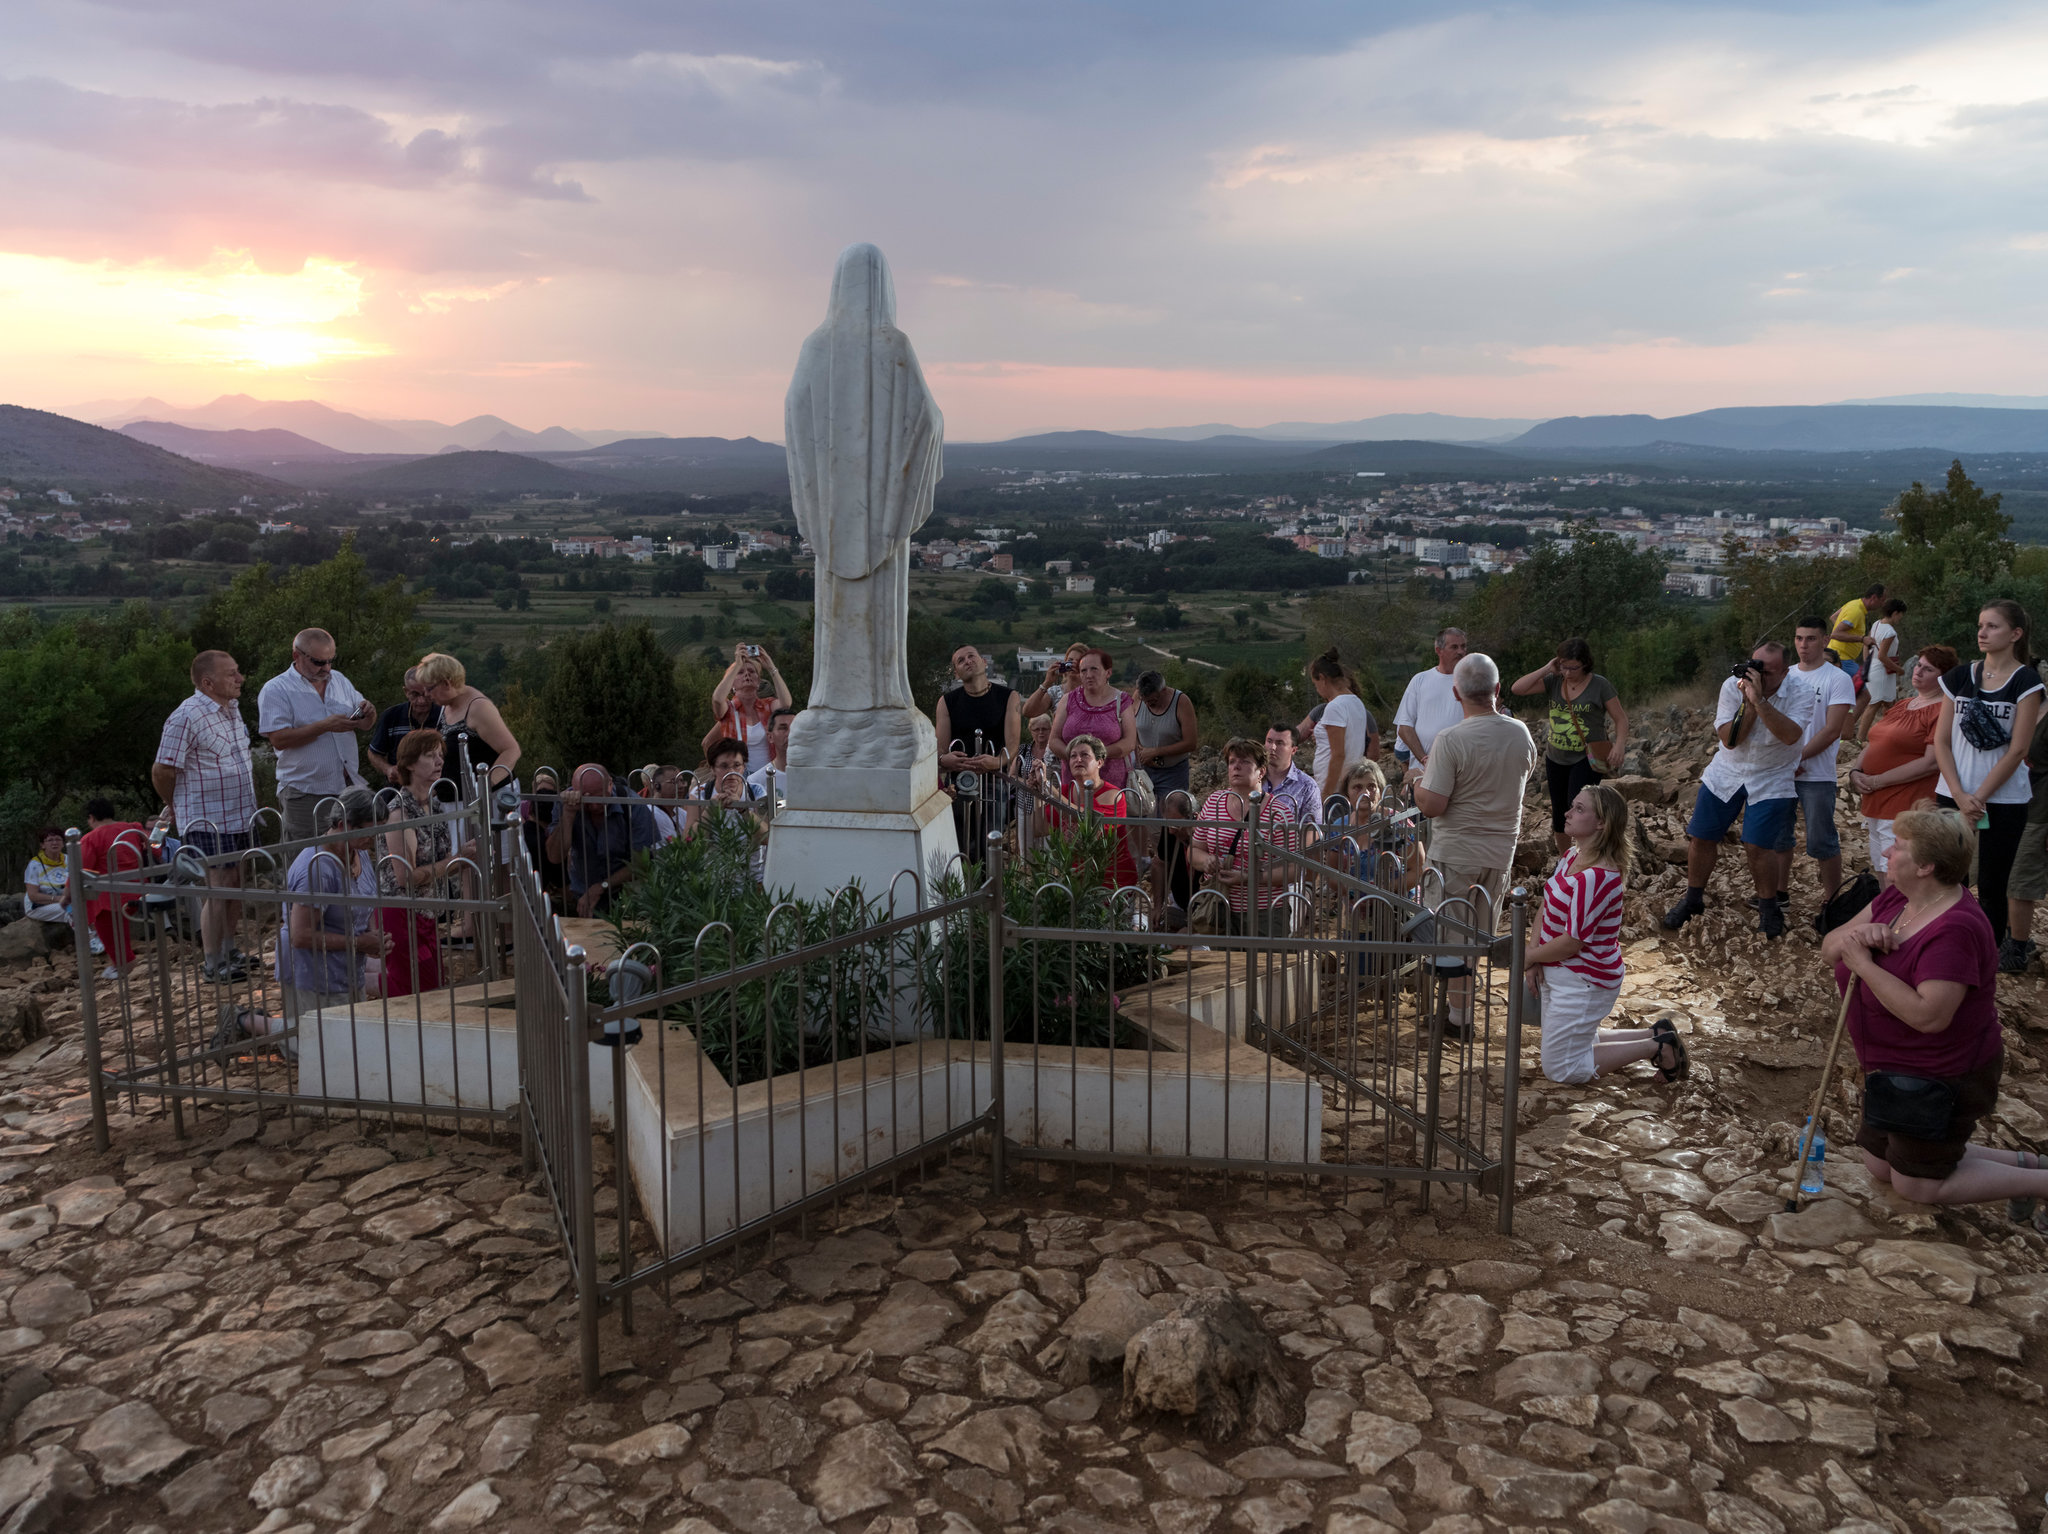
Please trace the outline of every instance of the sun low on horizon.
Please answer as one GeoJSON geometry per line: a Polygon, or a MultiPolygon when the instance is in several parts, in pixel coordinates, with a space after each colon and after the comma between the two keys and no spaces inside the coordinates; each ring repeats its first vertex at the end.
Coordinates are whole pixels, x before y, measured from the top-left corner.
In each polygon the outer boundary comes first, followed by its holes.
{"type": "Polygon", "coordinates": [[[487,48],[455,8],[421,7],[400,32],[380,13],[232,14],[199,0],[110,30],[87,7],[0,25],[0,189],[13,215],[0,236],[0,398],[53,410],[118,399],[314,398],[373,417],[504,418],[774,438],[795,349],[821,316],[836,251],[871,239],[891,256],[900,311],[957,440],[1063,428],[1322,421],[1413,411],[1524,419],[1941,392],[2048,395],[2048,219],[2030,127],[2048,76],[2048,16],[1982,4],[1791,7],[1771,16],[1696,3],[1619,15],[1581,3],[1497,11],[1380,5],[1249,16],[1194,6],[1164,24],[1145,7],[1113,4],[1078,22],[1020,8],[869,15],[808,3],[769,15],[645,12],[607,0],[574,17],[527,0],[493,0],[487,48]]]}
{"type": "Polygon", "coordinates": [[[288,377],[336,360],[386,354],[390,346],[350,331],[360,317],[363,280],[351,265],[313,257],[291,272],[263,272],[246,252],[223,251],[202,268],[180,270],[158,261],[126,265],[0,253],[0,300],[11,314],[9,345],[18,355],[87,357],[104,367],[128,366],[139,377],[157,378],[182,373],[198,380],[246,378],[250,374],[288,377]]]}

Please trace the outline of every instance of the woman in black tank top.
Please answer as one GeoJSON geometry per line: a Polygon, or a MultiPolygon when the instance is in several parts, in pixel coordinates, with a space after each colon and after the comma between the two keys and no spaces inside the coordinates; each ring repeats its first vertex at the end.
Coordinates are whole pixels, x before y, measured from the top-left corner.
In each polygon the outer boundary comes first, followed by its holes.
{"type": "Polygon", "coordinates": [[[417,674],[432,700],[443,708],[440,731],[447,746],[444,771],[467,791],[469,773],[481,769],[487,771],[493,786],[511,779],[522,752],[494,703],[478,689],[467,684],[464,668],[454,657],[436,653],[422,658],[417,674]]]}

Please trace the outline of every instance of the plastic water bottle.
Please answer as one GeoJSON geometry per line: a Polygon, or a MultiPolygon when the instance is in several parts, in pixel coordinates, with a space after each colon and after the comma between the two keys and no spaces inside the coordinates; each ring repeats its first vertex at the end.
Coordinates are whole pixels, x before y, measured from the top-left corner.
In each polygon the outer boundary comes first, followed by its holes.
{"type": "Polygon", "coordinates": [[[1802,1167],[1799,1188],[1800,1194],[1812,1196],[1822,1194],[1825,1189],[1824,1165],[1826,1146],[1824,1133],[1816,1128],[1812,1132],[1811,1144],[1802,1167]]]}

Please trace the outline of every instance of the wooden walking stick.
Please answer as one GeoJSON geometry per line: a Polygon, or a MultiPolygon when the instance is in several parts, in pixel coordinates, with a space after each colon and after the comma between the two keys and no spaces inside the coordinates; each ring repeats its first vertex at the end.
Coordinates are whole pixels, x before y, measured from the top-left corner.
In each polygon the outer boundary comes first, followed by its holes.
{"type": "Polygon", "coordinates": [[[1812,1147],[1813,1136],[1817,1133],[1824,1096],[1832,1077],[1845,1030],[1847,1009],[1859,980],[1853,974],[1844,990],[1833,1035],[1794,1168],[1794,1191],[1785,1206],[1787,1212],[1799,1212],[1803,1180],[1803,1170],[1812,1147]]]}

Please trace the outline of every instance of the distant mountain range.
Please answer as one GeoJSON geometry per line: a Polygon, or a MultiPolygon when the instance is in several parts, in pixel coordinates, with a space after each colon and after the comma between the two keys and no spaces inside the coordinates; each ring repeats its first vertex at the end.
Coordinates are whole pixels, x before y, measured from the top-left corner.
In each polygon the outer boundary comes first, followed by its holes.
{"type": "Polygon", "coordinates": [[[280,429],[293,432],[329,449],[350,453],[411,454],[485,449],[503,451],[580,451],[630,438],[659,437],[661,433],[610,429],[571,430],[555,425],[538,432],[528,431],[494,415],[480,415],[452,425],[426,420],[379,420],[341,411],[317,401],[265,401],[246,395],[224,395],[202,406],[181,409],[156,398],[93,401],[72,410],[72,416],[119,429],[141,420],[215,431],[280,429]]]}
{"type": "Polygon", "coordinates": [[[243,467],[301,461],[353,461],[356,456],[281,428],[211,430],[158,421],[135,421],[120,428],[121,433],[202,463],[229,464],[243,467]]]}
{"type": "Polygon", "coordinates": [[[1925,393],[1839,401],[1834,403],[1853,406],[1892,405],[1903,406],[1914,405],[2004,409],[2048,409],[2048,396],[2034,396],[1958,393],[1925,393]]]}
{"type": "MultiPolygon", "coordinates": [[[[1281,423],[1254,429],[1156,428],[1138,432],[1062,431],[991,442],[948,442],[944,462],[953,484],[995,483],[1014,470],[1224,474],[1273,470],[1514,478],[1572,467],[1730,468],[1744,455],[1772,454],[1772,471],[1862,476],[1937,473],[1950,456],[2048,455],[2048,410],[2030,398],[1963,395],[1791,407],[1735,407],[1665,418],[1643,415],[1564,417],[1538,422],[1421,414],[1339,423],[1281,423]],[[1501,428],[1526,428],[1502,440],[1501,428]]],[[[787,493],[784,448],[758,439],[523,429],[491,414],[452,425],[417,420],[373,420],[312,401],[266,401],[235,394],[186,411],[153,399],[93,402],[120,430],[20,407],[0,407],[0,477],[159,495],[194,503],[300,487],[387,499],[412,495],[583,492],[787,493]]]]}
{"type": "Polygon", "coordinates": [[[1926,448],[1955,452],[2048,452],[2048,410],[1922,405],[1845,404],[1801,407],[1732,407],[1661,419],[1647,415],[1563,417],[1544,422],[1503,445],[1508,451],[1559,452],[1644,448],[1660,444],[1742,451],[1863,452],[1926,448]]]}
{"type": "Polygon", "coordinates": [[[1221,436],[1295,442],[1306,441],[1336,442],[1397,440],[1451,442],[1507,442],[1540,423],[1533,419],[1463,417],[1433,413],[1390,414],[1337,423],[1280,422],[1262,427],[1246,428],[1222,424],[1125,430],[1114,433],[1120,437],[1194,441],[1221,436]]]}

